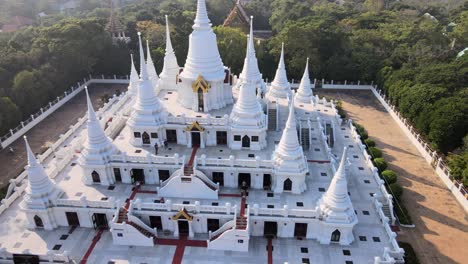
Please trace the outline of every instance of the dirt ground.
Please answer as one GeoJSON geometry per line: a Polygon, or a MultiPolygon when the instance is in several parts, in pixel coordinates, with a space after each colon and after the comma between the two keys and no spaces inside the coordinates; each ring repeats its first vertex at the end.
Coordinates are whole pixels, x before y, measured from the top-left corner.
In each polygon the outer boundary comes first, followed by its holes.
{"type": "Polygon", "coordinates": [[[327,90],[319,89],[315,91],[320,95],[342,100],[344,109],[352,120],[364,126],[368,130],[369,135],[384,152],[384,157],[389,164],[389,168],[397,172],[399,176],[398,181],[404,188],[403,200],[416,227],[412,228],[403,228],[398,234],[398,240],[405,241],[411,243],[422,263],[438,263],[442,264],[455,263],[468,263],[468,216],[432,169],[421,156],[397,124],[370,91],[339,90],[327,90]]]}
{"type": "MultiPolygon", "coordinates": [[[[49,116],[26,133],[26,135],[33,151],[38,154],[43,152],[53,143],[58,139],[60,134],[64,134],[69,129],[71,125],[75,124],[79,118],[85,115],[87,110],[85,93],[83,90],[68,102],[62,106],[49,116]]],[[[9,179],[15,178],[24,168],[26,164],[26,154],[23,137],[21,137],[10,145],[14,150],[14,154],[9,153],[8,148],[0,151],[0,188],[8,185],[9,179]]],[[[118,89],[122,91],[127,88],[121,85],[90,85],[89,90],[93,105],[96,110],[102,107],[103,103],[100,97],[105,94],[111,95],[118,89]]]]}

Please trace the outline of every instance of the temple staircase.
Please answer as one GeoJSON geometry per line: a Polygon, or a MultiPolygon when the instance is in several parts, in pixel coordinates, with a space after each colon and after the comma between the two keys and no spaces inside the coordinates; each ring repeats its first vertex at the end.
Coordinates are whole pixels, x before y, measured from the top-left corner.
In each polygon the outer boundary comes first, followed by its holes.
{"type": "Polygon", "coordinates": [[[272,102],[268,104],[267,116],[268,120],[268,130],[271,131],[275,131],[279,128],[277,128],[278,114],[278,105],[274,102],[272,102]]]}
{"type": "Polygon", "coordinates": [[[384,203],[383,205],[382,203],[382,210],[385,216],[388,217],[389,221],[393,220],[392,219],[392,215],[390,207],[388,203],[384,203]]]}

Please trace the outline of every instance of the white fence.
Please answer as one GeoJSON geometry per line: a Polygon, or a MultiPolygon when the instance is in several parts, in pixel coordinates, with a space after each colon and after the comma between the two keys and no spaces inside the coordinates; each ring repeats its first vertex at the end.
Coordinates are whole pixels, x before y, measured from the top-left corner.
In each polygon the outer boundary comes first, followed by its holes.
{"type": "Polygon", "coordinates": [[[114,76],[115,79],[104,79],[103,75],[101,79],[92,79],[91,76],[88,78],[84,78],[82,83],[78,82],[76,87],[72,86],[69,90],[64,92],[64,95],[58,97],[54,100],[43,107],[36,113],[31,115],[28,119],[23,121],[15,128],[11,129],[7,134],[0,138],[0,149],[8,147],[12,143],[23,135],[28,131],[55,111],[83,90],[85,86],[97,83],[104,84],[127,84],[129,81],[126,79],[118,79],[114,76]]]}
{"type": "Polygon", "coordinates": [[[414,129],[410,123],[397,112],[395,106],[393,106],[385,99],[385,95],[382,96],[380,91],[378,91],[374,88],[370,89],[376,97],[390,114],[406,135],[426,160],[426,162],[434,168],[436,173],[455,197],[457,201],[461,204],[465,211],[468,212],[468,191],[464,188],[462,183],[450,179],[450,175],[449,168],[444,163],[442,159],[429,146],[414,129]]]}

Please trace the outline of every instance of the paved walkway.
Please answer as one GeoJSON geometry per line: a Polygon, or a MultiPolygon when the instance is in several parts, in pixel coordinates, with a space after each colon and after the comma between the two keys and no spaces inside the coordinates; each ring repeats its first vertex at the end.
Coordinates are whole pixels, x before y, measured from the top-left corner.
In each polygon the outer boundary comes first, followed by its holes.
{"type": "MultiPolygon", "coordinates": [[[[30,145],[33,151],[38,154],[43,152],[53,143],[58,139],[60,134],[64,134],[69,129],[71,125],[75,124],[80,117],[84,116],[87,110],[86,103],[85,92],[82,91],[72,99],[26,133],[30,145]]],[[[10,145],[16,151],[13,155],[8,152],[8,148],[4,150],[0,150],[0,189],[8,184],[9,180],[19,175],[26,165],[26,155],[23,138],[20,138],[10,145]]],[[[107,94],[111,95],[119,88],[122,92],[126,86],[118,85],[91,85],[89,90],[93,105],[97,111],[103,104],[100,99],[102,95],[107,94]]]]}
{"type": "Polygon", "coordinates": [[[466,257],[468,242],[468,216],[435,173],[422,157],[393,119],[370,91],[349,91],[326,90],[321,89],[317,92],[321,95],[343,100],[343,108],[347,111],[348,117],[361,124],[368,130],[370,137],[376,141],[377,146],[383,149],[385,159],[390,163],[389,167],[400,175],[398,181],[404,188],[403,200],[417,228],[402,228],[398,235],[398,240],[410,242],[416,251],[421,263],[466,263],[466,257]]]}

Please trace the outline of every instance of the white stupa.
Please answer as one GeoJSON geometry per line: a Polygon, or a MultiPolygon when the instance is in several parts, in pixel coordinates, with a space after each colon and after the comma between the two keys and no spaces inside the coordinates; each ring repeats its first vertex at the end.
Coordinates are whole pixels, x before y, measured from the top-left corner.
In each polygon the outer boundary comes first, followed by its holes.
{"type": "Polygon", "coordinates": [[[180,68],[178,64],[176,56],[173,49],[170,37],[170,33],[168,17],[166,14],[166,45],[165,52],[164,63],[162,71],[160,75],[160,79],[159,84],[162,89],[175,90],[177,89],[177,79],[179,74],[180,68]]]}
{"type": "Polygon", "coordinates": [[[299,142],[295,117],[294,102],[294,97],[291,100],[288,119],[282,134],[280,141],[272,155],[272,160],[274,161],[275,171],[277,176],[277,180],[274,191],[278,193],[284,191],[285,181],[288,180],[292,181],[292,187],[290,191],[294,193],[301,193],[306,189],[305,178],[308,168],[306,160],[301,146],[299,142]]]}
{"type": "Polygon", "coordinates": [[[243,69],[239,77],[239,80],[234,88],[239,88],[243,84],[243,80],[247,78],[253,82],[257,89],[263,93],[265,91],[266,87],[259,69],[255,51],[254,41],[253,28],[253,16],[251,16],[250,23],[250,31],[247,42],[247,46],[246,57],[245,57],[243,69]],[[250,59],[250,65],[247,69],[247,63],[250,59]]]}
{"type": "Polygon", "coordinates": [[[345,146],[342,156],[341,161],[337,170],[332,180],[326,193],[322,197],[318,203],[320,211],[321,216],[325,222],[341,223],[352,223],[357,221],[356,215],[350,198],[348,192],[346,174],[345,170],[345,166],[347,158],[347,149],[345,146]]]}
{"type": "Polygon", "coordinates": [[[128,88],[128,92],[133,95],[136,94],[138,86],[139,80],[139,76],[134,63],[133,54],[131,54],[131,67],[130,76],[130,80],[128,88]]]}
{"type": "MultiPolygon", "coordinates": [[[[165,123],[166,117],[166,112],[156,95],[156,93],[145,67],[143,67],[141,73],[140,72],[141,77],[138,88],[138,92],[135,104],[133,108],[134,109],[127,123],[134,135],[130,141],[133,145],[140,146],[143,144],[149,144],[153,145],[156,143],[160,143],[159,137],[154,136],[149,139],[147,138],[153,133],[160,134],[160,126],[165,123]]],[[[139,38],[140,42],[139,46],[140,52],[140,60],[144,60],[144,53],[141,38],[141,34],[139,34],[139,38]]]]}
{"type": "Polygon", "coordinates": [[[216,36],[212,29],[210,21],[207,15],[205,0],[198,0],[196,16],[193,27],[193,31],[189,38],[189,46],[188,53],[185,65],[180,77],[181,81],[178,88],[178,102],[183,106],[199,112],[207,112],[211,110],[222,108],[233,102],[232,93],[232,89],[228,84],[224,85],[225,80],[228,80],[229,70],[224,67],[217,46],[216,36]]]}
{"type": "MultiPolygon", "coordinates": [[[[230,119],[231,133],[237,135],[245,136],[249,137],[250,149],[258,150],[266,147],[266,116],[255,93],[256,91],[255,80],[250,79],[248,75],[242,81],[239,90],[239,95],[230,115],[230,119]],[[252,140],[252,135],[257,137],[255,141],[252,140]]],[[[248,58],[245,63],[244,68],[246,71],[250,71],[251,67],[254,67],[254,61],[248,58]]],[[[236,149],[242,149],[241,141],[235,141],[231,143],[231,148],[236,149]]]]}
{"type": "Polygon", "coordinates": [[[90,99],[87,87],[85,87],[86,94],[87,98],[87,106],[88,110],[87,115],[87,136],[84,145],[84,147],[79,158],[80,164],[85,165],[102,165],[108,163],[112,155],[120,152],[113,144],[110,138],[107,137],[98,119],[97,118],[90,99]]]}
{"type": "Polygon", "coordinates": [[[296,100],[301,103],[311,103],[313,99],[313,94],[310,81],[309,74],[309,58],[307,58],[307,61],[306,65],[305,70],[295,97],[296,100]]]}
{"type": "Polygon", "coordinates": [[[273,97],[286,98],[290,93],[291,95],[291,87],[289,82],[288,82],[286,69],[284,59],[284,43],[282,43],[282,46],[280,59],[277,70],[276,71],[275,77],[269,88],[269,96],[273,97]]]}
{"type": "Polygon", "coordinates": [[[26,169],[28,174],[28,185],[25,190],[25,193],[22,205],[23,208],[34,209],[44,209],[48,208],[53,205],[54,201],[60,197],[63,193],[48,176],[45,171],[43,167],[37,160],[28,143],[26,136],[24,137],[26,148],[27,154],[28,164],[26,169]]]}
{"type": "Polygon", "coordinates": [[[146,63],[147,71],[149,78],[152,83],[153,88],[157,88],[159,80],[159,77],[155,68],[154,63],[152,59],[148,40],[146,41],[147,53],[146,63]]]}

